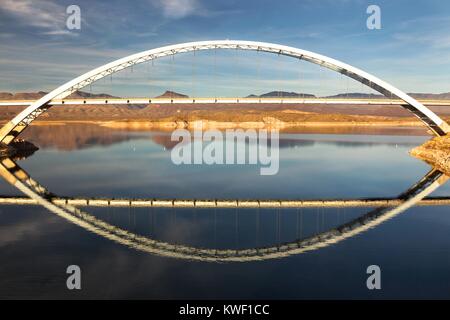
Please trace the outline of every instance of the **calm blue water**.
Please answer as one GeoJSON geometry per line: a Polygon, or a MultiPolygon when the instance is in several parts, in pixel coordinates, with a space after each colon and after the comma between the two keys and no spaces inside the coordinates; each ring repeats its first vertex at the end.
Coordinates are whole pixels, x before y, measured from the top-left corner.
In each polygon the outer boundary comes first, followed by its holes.
{"type": "MultiPolygon", "coordinates": [[[[450,241],[448,234],[450,219],[448,206],[414,207],[373,229],[328,247],[302,254],[274,260],[242,263],[209,263],[163,257],[138,251],[91,233],[38,206],[0,206],[0,298],[70,298],[74,297],[97,298],[236,298],[450,298],[450,241]],[[66,290],[66,267],[73,263],[82,268],[82,291],[66,290]],[[382,290],[370,291],[366,288],[366,267],[373,264],[379,265],[382,271],[382,290]]],[[[32,156],[18,162],[34,179],[59,196],[158,198],[302,199],[396,197],[424,176],[431,169],[428,165],[407,155],[410,149],[427,139],[419,136],[283,134],[280,141],[280,169],[276,176],[260,176],[258,165],[210,166],[205,165],[175,166],[170,159],[170,136],[163,132],[128,132],[105,129],[101,134],[82,141],[72,141],[73,137],[59,137],[62,142],[51,143],[42,136],[34,141],[42,148],[32,156]]],[[[374,208],[246,209],[200,209],[90,208],[84,210],[112,224],[158,240],[204,248],[235,249],[270,246],[308,236],[327,230],[368,212],[374,208]]],[[[19,191],[2,180],[0,190],[2,195],[20,195],[19,191]]],[[[450,196],[450,186],[446,184],[437,189],[431,196],[450,196]]]]}

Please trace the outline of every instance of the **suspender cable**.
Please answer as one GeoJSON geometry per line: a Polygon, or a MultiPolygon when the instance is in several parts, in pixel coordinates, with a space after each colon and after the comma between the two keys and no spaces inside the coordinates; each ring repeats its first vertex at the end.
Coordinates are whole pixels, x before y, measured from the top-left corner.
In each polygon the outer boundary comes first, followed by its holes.
{"type": "Polygon", "coordinates": [[[281,245],[280,244],[280,223],[281,225],[280,218],[280,210],[278,207],[276,210],[276,222],[277,220],[276,227],[276,236],[277,246],[281,245]]]}
{"type": "MultiPolygon", "coordinates": [[[[146,65],[147,76],[147,80],[149,88],[148,93],[149,93],[149,97],[152,97],[152,88],[151,77],[150,68],[150,64],[148,61],[146,65]]],[[[152,61],[153,63],[153,58],[152,61]]]]}
{"type": "Polygon", "coordinates": [[[195,48],[192,52],[191,61],[191,97],[193,98],[195,97],[194,90],[194,72],[195,54],[195,48]]]}
{"type": "Polygon", "coordinates": [[[216,100],[217,98],[217,90],[216,88],[218,87],[217,80],[217,65],[216,67],[217,59],[217,47],[215,47],[214,50],[214,64],[213,68],[214,72],[213,76],[214,78],[214,94],[216,100]]]}
{"type": "Polygon", "coordinates": [[[346,97],[348,100],[349,92],[349,79],[350,78],[346,77],[346,97]]]}
{"type": "MultiPolygon", "coordinates": [[[[298,72],[299,80],[299,86],[298,84],[299,92],[299,98],[301,95],[303,99],[304,97],[304,93],[302,87],[302,69],[300,65],[299,70],[299,74],[298,72]]],[[[301,59],[299,57],[299,63],[301,63],[301,59]]]]}
{"type": "Polygon", "coordinates": [[[322,208],[322,229],[320,230],[325,230],[325,208],[322,208]]]}
{"type": "Polygon", "coordinates": [[[217,248],[217,207],[215,207],[214,210],[214,247],[217,248]]]}
{"type": "Polygon", "coordinates": [[[361,84],[361,97],[364,97],[364,85],[362,81],[361,84]]]}
{"type": "MultiPolygon", "coordinates": [[[[239,63],[239,51],[237,46],[236,48],[236,61],[237,73],[236,71],[237,79],[237,86],[238,84],[237,88],[239,88],[240,84],[240,72],[239,68],[240,70],[239,63]]],[[[239,95],[239,94],[237,91],[235,95],[237,98],[239,95]]]]}
{"type": "Polygon", "coordinates": [[[149,236],[152,236],[153,230],[153,216],[152,212],[153,208],[151,207],[150,206],[148,213],[148,226],[149,236]]]}
{"type": "Polygon", "coordinates": [[[259,247],[259,242],[260,226],[260,209],[258,206],[256,214],[256,247],[259,247]]]}
{"type": "Polygon", "coordinates": [[[257,64],[257,89],[258,93],[255,95],[260,96],[262,91],[262,89],[261,91],[260,68],[260,62],[261,64],[260,57],[260,48],[258,48],[257,53],[257,60],[256,58],[257,64]]]}
{"type": "Polygon", "coordinates": [[[173,99],[173,92],[175,91],[174,86],[174,58],[175,54],[173,53],[171,57],[170,63],[171,73],[171,77],[172,83],[170,93],[170,98],[173,99]]]}
{"type": "Polygon", "coordinates": [[[304,209],[300,208],[300,229],[299,227],[300,231],[300,239],[304,238],[303,237],[303,210],[304,209]]]}
{"type": "Polygon", "coordinates": [[[196,60],[196,51],[194,48],[192,58],[192,76],[191,83],[192,89],[191,87],[192,93],[192,98],[195,98],[196,96],[196,88],[195,84],[196,72],[196,64],[195,66],[196,60]]]}
{"type": "Polygon", "coordinates": [[[319,214],[320,212],[318,207],[316,210],[316,233],[319,233],[319,214]]]}
{"type": "Polygon", "coordinates": [[[318,87],[317,96],[319,97],[321,96],[322,84],[322,73],[321,75],[322,70],[320,66],[318,66],[319,70],[318,71],[319,83],[318,87]]]}
{"type": "Polygon", "coordinates": [[[238,249],[239,249],[239,239],[238,234],[239,230],[238,225],[238,208],[236,208],[235,211],[235,248],[238,249]]]}
{"type": "Polygon", "coordinates": [[[282,71],[280,67],[281,65],[280,58],[281,60],[281,55],[279,54],[277,55],[278,59],[278,66],[279,64],[278,73],[278,80],[280,84],[279,83],[278,89],[277,95],[279,99],[282,95],[282,71]]]}

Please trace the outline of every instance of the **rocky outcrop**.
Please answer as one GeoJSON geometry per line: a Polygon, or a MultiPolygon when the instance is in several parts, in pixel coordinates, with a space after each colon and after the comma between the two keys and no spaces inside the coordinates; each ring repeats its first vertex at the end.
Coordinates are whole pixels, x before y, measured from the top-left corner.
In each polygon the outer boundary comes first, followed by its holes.
{"type": "Polygon", "coordinates": [[[167,90],[161,95],[154,97],[157,98],[188,98],[188,95],[186,95],[172,91],[167,90]]]}
{"type": "Polygon", "coordinates": [[[450,136],[445,136],[443,137],[436,137],[426,142],[422,145],[411,150],[410,153],[411,155],[428,163],[434,167],[440,170],[449,175],[450,175],[450,136]]]}
{"type": "Polygon", "coordinates": [[[33,144],[33,143],[26,141],[22,139],[16,139],[8,145],[2,144],[0,144],[0,157],[6,157],[25,158],[31,155],[36,151],[40,149],[33,144]]]}
{"type": "Polygon", "coordinates": [[[268,116],[270,117],[263,117],[263,120],[265,127],[279,129],[285,128],[287,126],[285,122],[277,118],[268,116]]]}

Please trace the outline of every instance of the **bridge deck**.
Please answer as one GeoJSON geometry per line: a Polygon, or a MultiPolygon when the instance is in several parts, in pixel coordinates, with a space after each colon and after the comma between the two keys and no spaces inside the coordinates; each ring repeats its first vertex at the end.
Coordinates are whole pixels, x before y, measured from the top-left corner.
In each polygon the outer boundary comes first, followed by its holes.
{"type": "MultiPolygon", "coordinates": [[[[364,105],[405,105],[404,101],[397,99],[337,99],[315,98],[291,98],[287,97],[271,98],[240,98],[236,97],[230,98],[225,98],[221,97],[219,98],[111,98],[67,99],[60,100],[56,99],[50,101],[48,105],[79,105],[86,104],[93,105],[116,104],[193,104],[282,104],[341,104],[364,105]]],[[[35,100],[0,100],[0,106],[27,106],[32,104],[35,100]]],[[[450,100],[418,100],[422,103],[428,106],[450,106],[450,100]]]]}
{"type": "MultiPolygon", "coordinates": [[[[343,199],[321,200],[208,200],[176,199],[175,200],[165,199],[117,199],[95,198],[66,198],[56,197],[51,199],[51,202],[58,205],[68,205],[85,207],[89,206],[96,207],[157,207],[162,208],[166,207],[219,208],[296,208],[319,207],[391,207],[401,205],[405,200],[396,198],[376,199],[343,199]]],[[[27,197],[10,197],[4,196],[0,198],[0,205],[38,205],[37,201],[27,197]]],[[[426,206],[441,206],[450,205],[450,197],[426,198],[417,203],[417,205],[426,206]]]]}

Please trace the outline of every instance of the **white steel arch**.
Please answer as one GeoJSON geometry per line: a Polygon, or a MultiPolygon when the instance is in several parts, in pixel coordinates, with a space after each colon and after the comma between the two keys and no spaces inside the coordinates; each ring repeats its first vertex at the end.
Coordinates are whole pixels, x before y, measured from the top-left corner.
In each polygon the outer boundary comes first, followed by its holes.
{"type": "Polygon", "coordinates": [[[191,42],[161,47],[141,52],[119,59],[99,67],[80,76],[62,85],[44,96],[33,103],[0,129],[0,142],[8,144],[16,137],[35,119],[50,107],[48,103],[53,99],[62,99],[74,92],[104,77],[137,64],[162,57],[192,51],[218,49],[234,49],[260,51],[283,55],[307,61],[338,72],[364,84],[388,97],[394,96],[404,101],[403,107],[410,111],[429,127],[438,136],[446,135],[450,130],[448,124],[425,106],[407,94],[382,80],[357,68],[337,60],[312,52],[288,46],[262,42],[231,40],[214,40],[210,41],[191,42]]]}

